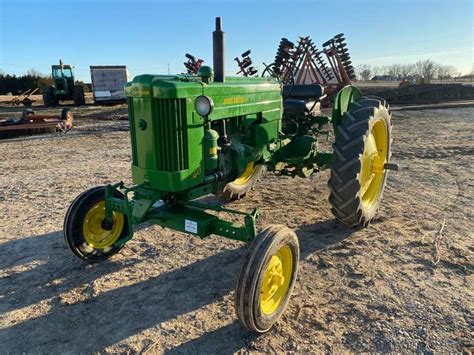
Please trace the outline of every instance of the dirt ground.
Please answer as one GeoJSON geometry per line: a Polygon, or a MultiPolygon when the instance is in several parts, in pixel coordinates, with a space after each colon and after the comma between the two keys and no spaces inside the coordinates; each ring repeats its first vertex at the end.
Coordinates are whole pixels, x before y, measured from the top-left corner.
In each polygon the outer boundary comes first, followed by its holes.
{"type": "MultiPolygon", "coordinates": [[[[127,108],[89,106],[75,110],[79,125],[67,134],[51,134],[0,141],[0,347],[2,352],[109,352],[226,353],[244,351],[273,352],[466,352],[474,347],[472,335],[474,290],[473,263],[474,108],[395,112],[393,116],[394,130],[394,160],[400,164],[401,170],[390,174],[382,208],[369,228],[360,231],[346,228],[332,218],[328,204],[327,171],[306,180],[266,175],[259,187],[243,200],[231,204],[232,208],[246,210],[259,206],[261,213],[259,226],[280,222],[294,229],[300,240],[301,258],[297,284],[288,308],[278,324],[267,334],[255,336],[240,326],[233,309],[234,288],[241,261],[246,250],[242,244],[214,236],[204,240],[157,227],[141,229],[121,252],[105,263],[89,265],[76,258],[66,247],[62,237],[63,218],[70,202],[82,191],[96,185],[120,181],[130,184],[130,147],[126,121],[98,121],[99,118],[123,118],[127,108]]],[[[7,117],[22,110],[2,107],[0,117],[7,117]]]]}

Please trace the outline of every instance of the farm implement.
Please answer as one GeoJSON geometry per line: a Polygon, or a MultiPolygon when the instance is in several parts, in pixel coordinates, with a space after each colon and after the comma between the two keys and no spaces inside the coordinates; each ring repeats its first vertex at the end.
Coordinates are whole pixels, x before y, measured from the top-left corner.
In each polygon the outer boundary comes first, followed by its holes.
{"type": "Polygon", "coordinates": [[[9,102],[8,101],[9,104],[18,106],[22,104],[26,107],[31,107],[34,102],[36,102],[37,101],[30,98],[30,97],[36,93],[39,89],[40,88],[36,88],[34,89],[30,89],[23,92],[15,97],[9,102]]]}
{"type": "Polygon", "coordinates": [[[337,219],[351,227],[366,227],[374,216],[381,201],[388,170],[396,168],[391,162],[391,116],[385,100],[365,97],[354,86],[344,86],[335,97],[332,117],[321,115],[320,101],[325,95],[322,85],[283,84],[280,77],[224,77],[224,34],[221,28],[221,19],[217,18],[213,34],[214,54],[214,69],[203,65],[196,75],[139,75],[126,85],[131,135],[133,186],[126,186],[121,182],[111,185],[95,187],[80,194],[69,207],[64,222],[64,238],[70,249],[80,258],[92,262],[102,261],[119,251],[133,236],[135,227],[144,222],[155,224],[202,238],[213,234],[248,243],[248,252],[243,261],[236,288],[235,305],[237,316],[247,329],[259,333],[268,331],[284,312],[295,284],[299,259],[299,243],[295,232],[282,225],[271,225],[257,231],[258,210],[239,211],[217,204],[205,203],[198,198],[211,194],[219,196],[223,201],[243,198],[254,187],[264,168],[277,174],[306,178],[325,168],[332,170],[329,181],[331,210],[337,219]],[[327,135],[326,126],[332,126],[336,137],[333,152],[320,151],[317,140],[327,135]],[[223,213],[237,217],[241,222],[222,218],[223,213]]]}
{"type": "Polygon", "coordinates": [[[60,116],[44,115],[37,115],[32,109],[25,109],[22,113],[21,118],[14,118],[0,119],[0,139],[5,138],[9,138],[20,135],[27,135],[52,132],[60,131],[63,132],[69,131],[73,125],[73,114],[68,108],[64,108],[62,111],[60,116]]]}
{"type": "Polygon", "coordinates": [[[193,55],[186,53],[186,57],[187,61],[183,63],[185,67],[188,74],[197,74],[202,65],[202,63],[205,61],[201,59],[196,59],[193,55]]]}
{"type": "Polygon", "coordinates": [[[275,76],[278,76],[284,84],[289,84],[293,83],[297,84],[316,83],[324,86],[332,92],[336,91],[345,86],[351,84],[351,80],[355,78],[354,70],[345,40],[344,34],[340,33],[329,40],[323,43],[323,49],[318,50],[310,37],[300,37],[296,45],[292,42],[285,38],[281,39],[274,61],[271,65],[265,65],[265,70],[275,76]]]}
{"type": "MultiPolygon", "coordinates": [[[[261,74],[263,77],[269,76],[278,78],[281,83],[290,87],[294,85],[316,84],[321,85],[324,89],[326,97],[321,99],[321,103],[326,107],[332,105],[334,97],[344,86],[351,85],[351,80],[355,79],[355,74],[344,34],[340,33],[322,44],[322,49],[318,50],[310,36],[300,37],[296,44],[286,38],[282,38],[278,47],[274,62],[268,65],[263,62],[264,69],[261,74]]],[[[240,55],[243,58],[236,57],[235,60],[239,68],[237,75],[249,77],[258,75],[258,70],[251,66],[253,62],[250,56],[251,51],[249,50],[240,55]]]]}

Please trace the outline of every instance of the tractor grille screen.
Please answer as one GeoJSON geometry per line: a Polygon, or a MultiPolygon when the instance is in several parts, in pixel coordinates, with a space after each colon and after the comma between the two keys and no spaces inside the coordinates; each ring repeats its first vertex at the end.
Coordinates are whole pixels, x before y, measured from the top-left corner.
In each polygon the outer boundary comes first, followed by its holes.
{"type": "Polygon", "coordinates": [[[131,97],[127,99],[128,107],[128,111],[130,116],[130,120],[131,132],[134,132],[131,134],[132,148],[132,161],[134,165],[138,165],[138,158],[137,149],[136,128],[135,122],[132,118],[132,116],[134,112],[134,101],[131,97]]]}
{"type": "Polygon", "coordinates": [[[159,145],[157,153],[157,164],[156,169],[162,171],[178,171],[188,169],[189,165],[188,158],[187,133],[186,120],[186,104],[185,99],[155,99],[155,109],[157,119],[156,130],[156,136],[158,139],[159,145]]]}

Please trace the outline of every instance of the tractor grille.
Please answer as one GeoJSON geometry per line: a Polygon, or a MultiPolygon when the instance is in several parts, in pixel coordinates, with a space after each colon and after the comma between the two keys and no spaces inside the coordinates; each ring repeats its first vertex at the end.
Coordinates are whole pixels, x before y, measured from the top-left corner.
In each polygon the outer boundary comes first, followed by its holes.
{"type": "Polygon", "coordinates": [[[133,120],[132,118],[134,113],[134,102],[133,98],[127,98],[128,109],[129,115],[129,119],[131,132],[130,137],[131,135],[132,149],[132,162],[134,165],[138,165],[137,143],[136,134],[136,129],[137,129],[134,118],[133,120]]]}
{"type": "Polygon", "coordinates": [[[188,158],[187,133],[186,120],[186,103],[185,99],[155,99],[155,112],[157,119],[156,126],[156,136],[159,143],[159,147],[157,147],[157,164],[156,169],[162,171],[178,171],[188,169],[189,165],[188,158]]]}

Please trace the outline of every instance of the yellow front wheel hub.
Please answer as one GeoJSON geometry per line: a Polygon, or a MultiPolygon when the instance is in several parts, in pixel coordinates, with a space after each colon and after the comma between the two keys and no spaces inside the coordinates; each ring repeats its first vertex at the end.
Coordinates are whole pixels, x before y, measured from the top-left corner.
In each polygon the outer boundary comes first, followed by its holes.
{"type": "Polygon", "coordinates": [[[113,224],[111,230],[105,230],[102,226],[105,216],[105,201],[101,201],[93,205],[87,212],[83,222],[83,236],[87,244],[96,249],[105,249],[111,247],[118,239],[122,232],[124,225],[124,218],[123,214],[114,211],[112,215],[113,224]]]}
{"type": "Polygon", "coordinates": [[[271,256],[269,263],[265,270],[261,289],[260,306],[262,313],[266,315],[270,315],[277,311],[286,296],[289,286],[293,268],[293,258],[291,250],[288,246],[282,246],[275,254],[271,256]]]}
{"type": "Polygon", "coordinates": [[[388,139],[387,127],[384,121],[378,120],[373,126],[366,140],[363,153],[361,157],[361,169],[359,178],[360,186],[360,192],[359,196],[363,206],[369,209],[374,206],[383,187],[384,177],[384,165],[387,161],[388,139]]]}

